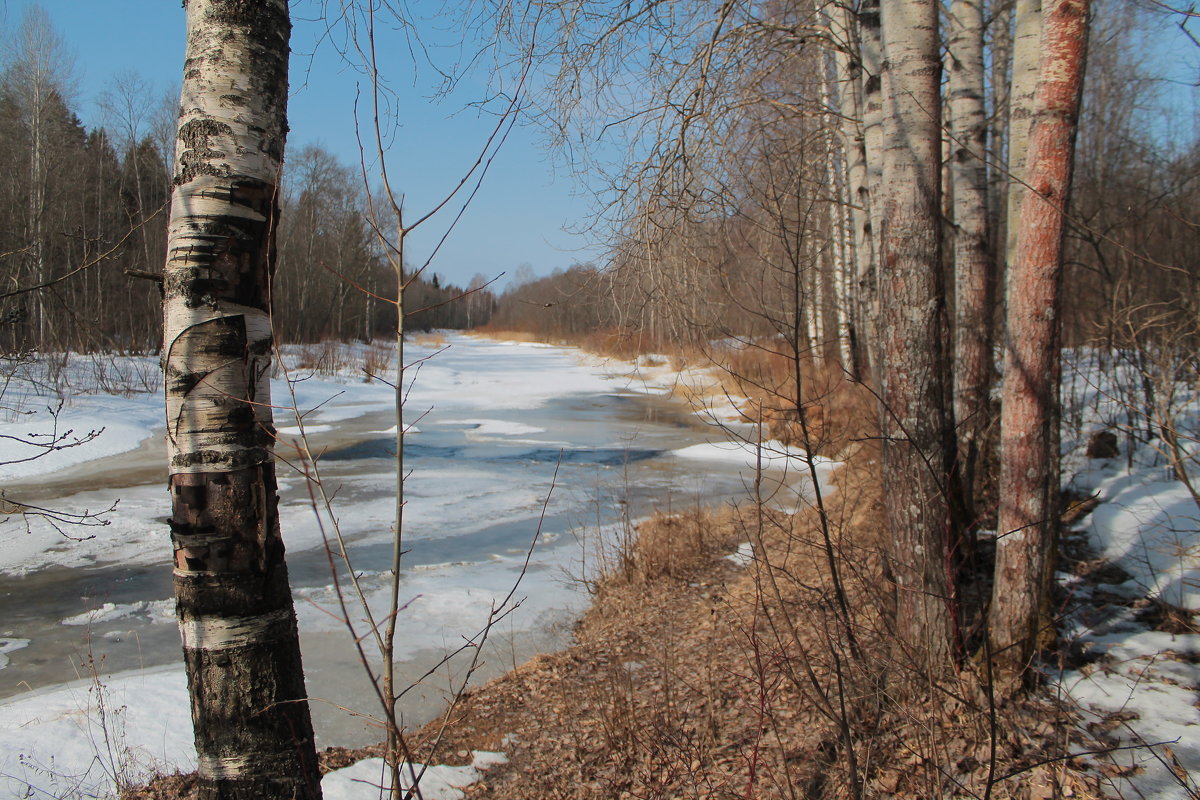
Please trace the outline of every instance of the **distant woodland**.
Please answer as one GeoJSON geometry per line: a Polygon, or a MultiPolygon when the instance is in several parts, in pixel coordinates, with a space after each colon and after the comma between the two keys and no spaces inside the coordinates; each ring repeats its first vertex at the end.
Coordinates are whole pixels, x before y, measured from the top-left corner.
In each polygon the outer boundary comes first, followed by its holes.
{"type": "MultiPolygon", "coordinates": [[[[718,338],[772,333],[790,303],[799,304],[809,350],[863,360],[869,332],[863,311],[872,301],[868,210],[860,200],[878,174],[856,179],[858,151],[873,132],[871,59],[850,58],[835,32],[822,47],[783,49],[760,43],[754,70],[723,70],[702,114],[656,144],[655,157],[612,179],[620,198],[604,221],[611,246],[607,264],[569,264],[543,277],[528,277],[497,296],[488,283],[509,265],[481,264],[470,286],[444,285],[431,269],[411,278],[406,329],[494,327],[564,340],[595,336],[641,348],[686,347],[718,338]]],[[[122,76],[102,100],[107,124],[88,130],[64,97],[63,46],[45,19],[34,16],[14,38],[18,46],[0,77],[0,322],[0,340],[6,350],[147,350],[159,346],[159,277],[165,256],[170,164],[174,148],[174,99],[156,95],[137,77],[122,76]]],[[[1200,155],[1193,130],[1177,131],[1163,114],[1162,83],[1142,45],[1146,23],[1160,23],[1150,11],[1099,14],[1091,37],[1065,256],[1064,334],[1069,345],[1100,338],[1114,344],[1162,327],[1164,315],[1195,328],[1200,155]]],[[[293,146],[286,159],[274,297],[277,338],[284,341],[365,339],[394,330],[394,310],[379,298],[393,295],[395,278],[371,229],[361,171],[318,146],[293,146]]],[[[987,194],[988,293],[1002,298],[1008,194],[1009,74],[992,66],[983,99],[983,126],[968,134],[985,148],[979,164],[987,194]]],[[[693,63],[676,74],[649,75],[648,89],[665,104],[681,101],[693,63]]],[[[989,64],[1012,55],[1012,30],[991,21],[984,32],[989,64]]],[[[947,242],[962,236],[949,180],[941,202],[947,242]]],[[[954,246],[943,248],[948,304],[954,306],[954,246]]],[[[946,124],[944,171],[965,160],[946,124]]],[[[810,25],[803,3],[782,14],[783,28],[810,25]]],[[[717,57],[745,59],[747,45],[719,50],[717,57]]],[[[572,65],[597,79],[604,63],[572,65]]],[[[600,105],[572,112],[602,116],[600,105]]]]}

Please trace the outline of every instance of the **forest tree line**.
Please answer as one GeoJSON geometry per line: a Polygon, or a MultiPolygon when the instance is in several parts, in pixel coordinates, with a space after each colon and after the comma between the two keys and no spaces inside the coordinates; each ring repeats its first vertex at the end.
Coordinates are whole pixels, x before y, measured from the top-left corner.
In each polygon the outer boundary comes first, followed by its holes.
{"type": "MultiPolygon", "coordinates": [[[[855,199],[856,148],[880,133],[871,121],[870,54],[851,57],[862,33],[821,20],[821,5],[783,4],[779,9],[778,30],[823,25],[831,32],[821,46],[798,49],[723,78],[721,97],[682,142],[688,172],[670,178],[688,190],[667,196],[663,176],[627,174],[607,265],[573,265],[542,277],[528,276],[498,296],[487,284],[501,273],[499,265],[482,265],[469,287],[445,285],[433,274],[416,276],[409,290],[407,329],[494,327],[565,339],[601,333],[656,347],[687,347],[722,337],[767,335],[791,298],[799,303],[809,349],[862,361],[870,334],[863,312],[874,288],[851,253],[870,248],[864,206],[855,199]]],[[[85,127],[68,98],[63,49],[45,17],[34,14],[12,37],[9,60],[0,76],[0,257],[0,340],[6,350],[153,350],[160,336],[158,276],[165,253],[175,103],[134,76],[120,76],[99,101],[107,124],[85,127]]],[[[1165,315],[1186,326],[1196,318],[1196,244],[1198,145],[1154,123],[1156,78],[1138,49],[1141,16],[1112,13],[1099,16],[1091,43],[1065,263],[1064,337],[1072,345],[1102,339],[1112,347],[1161,333],[1165,315]]],[[[279,340],[366,339],[391,331],[395,314],[387,302],[396,281],[373,234],[361,172],[318,145],[293,148],[286,161],[274,299],[279,340]]],[[[971,135],[984,145],[983,176],[988,198],[987,295],[995,300],[1003,283],[1010,75],[993,68],[987,82],[985,123],[971,135]]],[[[997,2],[985,30],[988,63],[1000,64],[1013,47],[1013,6],[997,2]]],[[[966,239],[956,221],[949,182],[942,217],[950,241],[966,239]]],[[[947,246],[944,261],[948,301],[955,307],[955,250],[947,246]]],[[[944,170],[962,160],[946,123],[944,170]]]]}
{"type": "MultiPolygon", "coordinates": [[[[8,58],[0,75],[0,252],[0,347],[6,353],[80,351],[153,351],[161,340],[161,275],[165,259],[178,89],[161,94],[135,75],[118,76],[98,101],[105,124],[88,128],[78,116],[78,102],[70,96],[69,57],[44,12],[33,9],[9,38],[8,58]]],[[[367,339],[395,330],[394,306],[377,298],[393,296],[395,279],[372,229],[361,173],[319,146],[293,147],[286,162],[273,297],[277,338],[284,342],[367,339]]],[[[466,328],[487,321],[494,299],[480,275],[467,288],[444,283],[431,272],[410,278],[407,329],[466,328]]]]}

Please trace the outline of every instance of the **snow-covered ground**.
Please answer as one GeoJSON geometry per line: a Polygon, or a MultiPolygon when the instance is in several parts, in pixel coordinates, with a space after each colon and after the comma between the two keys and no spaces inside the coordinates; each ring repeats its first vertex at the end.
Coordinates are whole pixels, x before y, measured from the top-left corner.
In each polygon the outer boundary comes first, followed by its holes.
{"type": "MultiPolygon", "coordinates": [[[[419,467],[406,484],[409,563],[403,582],[405,648],[437,652],[477,632],[520,577],[518,613],[504,620],[501,632],[511,637],[577,611],[585,600],[566,574],[578,559],[565,520],[596,515],[597,489],[567,484],[621,476],[647,495],[682,493],[688,480],[702,480],[705,492],[724,481],[728,491],[743,484],[740,473],[755,468],[742,449],[721,450],[722,431],[639,424],[630,396],[667,396],[679,378],[667,370],[648,377],[626,362],[588,360],[568,348],[451,336],[446,343],[412,344],[407,360],[420,362],[406,405],[406,440],[419,467]],[[524,559],[554,480],[546,527],[528,569],[524,559]],[[628,404],[631,419],[616,424],[628,404]]],[[[77,542],[37,517],[26,528],[13,514],[1,530],[0,579],[32,580],[52,569],[103,571],[116,564],[158,574],[165,542],[162,520],[168,511],[161,475],[151,469],[141,484],[122,485],[113,465],[158,464],[162,408],[151,357],[100,361],[106,380],[98,387],[94,359],[61,358],[52,375],[36,364],[16,370],[0,398],[9,411],[0,422],[0,461],[20,462],[1,468],[11,499],[22,500],[57,479],[54,508],[99,511],[121,497],[107,527],[87,528],[77,542]],[[71,393],[61,409],[54,398],[55,385],[71,393]],[[54,441],[72,446],[55,450],[37,445],[54,441]],[[116,386],[115,370],[127,380],[116,386]]],[[[102,655],[85,656],[72,681],[16,694],[0,703],[0,798],[106,796],[118,780],[137,780],[162,769],[190,770],[194,765],[186,689],[180,665],[111,672],[102,655]]],[[[352,547],[369,606],[379,615],[386,598],[387,577],[376,554],[389,546],[392,502],[387,462],[392,391],[380,381],[365,382],[360,368],[366,347],[340,351],[341,370],[315,372],[299,365],[313,354],[291,349],[284,354],[290,371],[272,384],[276,403],[299,411],[276,411],[282,451],[295,464],[301,420],[314,450],[323,451],[322,476],[341,475],[333,512],[320,511],[327,535],[335,518],[352,547]]],[[[155,631],[173,628],[173,604],[167,595],[143,595],[102,597],[58,614],[59,631],[88,630],[94,650],[134,658],[155,631]]],[[[297,609],[312,692],[336,702],[341,665],[327,653],[349,651],[334,589],[319,576],[296,585],[297,609]]],[[[281,520],[294,578],[324,550],[303,475],[281,468],[281,520]]],[[[0,614],[0,683],[39,656],[39,638],[14,627],[9,614],[0,614]]],[[[482,755],[475,767],[427,771],[425,796],[458,797],[457,787],[491,763],[482,755]]],[[[329,797],[376,796],[362,780],[374,767],[325,778],[329,797]]]]}
{"type": "MultiPolygon", "coordinates": [[[[1160,424],[1147,427],[1140,411],[1141,378],[1114,353],[1102,361],[1094,351],[1068,353],[1064,381],[1063,467],[1066,487],[1076,493],[1096,495],[1100,503],[1082,522],[1091,551],[1110,565],[1099,583],[1060,573],[1060,581],[1076,594],[1076,611],[1065,620],[1064,637],[1086,656],[1087,664],[1059,675],[1053,686],[1084,712],[1085,722],[1110,729],[1117,750],[1102,757],[1120,769],[1111,770],[1114,794],[1151,800],[1200,798],[1200,634],[1179,631],[1200,621],[1200,509],[1185,485],[1174,477],[1160,424]],[[1086,445],[1098,431],[1112,432],[1118,451],[1103,458],[1088,458],[1086,445]],[[1177,616],[1177,625],[1163,625],[1160,617],[1169,610],[1177,616]]],[[[1171,388],[1169,403],[1160,395],[1155,421],[1172,423],[1179,432],[1180,454],[1188,474],[1199,478],[1200,387],[1183,383],[1171,388]]]]}

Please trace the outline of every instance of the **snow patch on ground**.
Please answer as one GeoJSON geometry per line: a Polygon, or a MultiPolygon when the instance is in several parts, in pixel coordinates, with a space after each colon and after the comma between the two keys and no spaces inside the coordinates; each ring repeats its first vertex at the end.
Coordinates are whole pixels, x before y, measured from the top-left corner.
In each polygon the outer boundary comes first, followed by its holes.
{"type": "MultiPolygon", "coordinates": [[[[763,469],[807,469],[807,454],[804,450],[785,445],[775,439],[758,444],[753,442],[736,440],[730,441],[724,440],[682,448],[672,452],[677,458],[717,461],[732,463],[747,469],[755,469],[760,463],[763,469]]],[[[819,470],[830,471],[837,466],[837,462],[823,456],[813,456],[814,463],[819,470]]]]}
{"type": "MultiPolygon", "coordinates": [[[[1200,612],[1200,510],[1182,482],[1176,479],[1166,460],[1162,442],[1130,423],[1129,393],[1115,384],[1138,378],[1121,372],[1122,354],[1067,350],[1063,392],[1069,399],[1063,415],[1063,469],[1069,489],[1098,496],[1100,502],[1081,523],[1093,553],[1119,568],[1112,584],[1083,585],[1073,576],[1059,574],[1059,581],[1078,596],[1062,636],[1087,655],[1090,663],[1060,675],[1051,685],[1081,709],[1085,723],[1117,723],[1110,735],[1122,749],[1103,757],[1129,770],[1113,780],[1114,795],[1152,800],[1187,800],[1200,795],[1200,634],[1153,631],[1137,614],[1165,603],[1196,626],[1200,612]],[[1092,435],[1103,430],[1116,432],[1120,453],[1115,458],[1087,458],[1084,448],[1092,435]]],[[[1191,388],[1182,385],[1177,396],[1185,399],[1175,409],[1175,422],[1180,426],[1189,474],[1200,473],[1195,460],[1200,425],[1200,403],[1191,388]]]]}
{"type": "Polygon", "coordinates": [[[752,542],[744,542],[739,544],[737,549],[734,553],[726,555],[724,558],[741,567],[745,567],[753,563],[755,557],[752,542]]]}
{"type": "MultiPolygon", "coordinates": [[[[508,761],[504,754],[484,751],[472,751],[472,764],[458,767],[441,765],[429,766],[406,763],[402,765],[401,774],[402,790],[406,792],[419,787],[419,796],[427,800],[459,800],[464,797],[463,789],[481,780],[485,770],[508,761]]],[[[322,792],[325,800],[364,800],[380,797],[380,787],[386,792],[391,790],[391,775],[383,759],[375,758],[361,761],[349,767],[329,773],[322,780],[322,792]]]]}
{"type": "Polygon", "coordinates": [[[82,681],[0,702],[0,798],[53,797],[107,797],[115,795],[116,780],[143,782],[159,772],[196,768],[186,681],[182,668],[175,667],[82,681]]]}

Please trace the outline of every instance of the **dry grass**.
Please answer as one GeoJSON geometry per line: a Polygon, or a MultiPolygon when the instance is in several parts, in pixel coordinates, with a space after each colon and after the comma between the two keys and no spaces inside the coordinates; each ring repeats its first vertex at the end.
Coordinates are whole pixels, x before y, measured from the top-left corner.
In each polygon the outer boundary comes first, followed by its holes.
{"type": "Polygon", "coordinates": [[[448,340],[446,334],[442,332],[423,332],[411,335],[411,342],[420,346],[432,348],[440,348],[446,346],[448,340]]]}
{"type": "Polygon", "coordinates": [[[544,342],[545,338],[527,331],[496,329],[487,326],[483,326],[464,333],[468,335],[500,341],[533,342],[544,342]]]}
{"type": "Polygon", "coordinates": [[[705,566],[715,555],[730,552],[737,547],[736,535],[731,525],[731,512],[727,509],[697,508],[679,513],[659,513],[635,525],[630,536],[621,536],[611,549],[595,580],[594,595],[605,596],[616,586],[633,585],[647,585],[661,578],[684,580],[705,566]]]}
{"type": "Polygon", "coordinates": [[[805,356],[801,357],[798,371],[796,362],[786,354],[767,346],[747,346],[734,349],[727,348],[710,355],[720,367],[726,389],[731,393],[749,397],[756,406],[762,409],[763,421],[769,436],[786,444],[803,447],[815,453],[833,456],[843,453],[853,442],[876,434],[878,423],[878,405],[875,397],[867,387],[851,379],[838,364],[805,356]],[[801,412],[807,429],[807,438],[801,424],[801,412]],[[797,387],[797,370],[800,379],[797,387]]]}
{"type": "Polygon", "coordinates": [[[984,797],[1030,800],[1053,797],[1099,797],[1101,777],[1079,760],[1041,761],[1091,746],[1069,712],[1035,696],[997,708],[988,702],[985,681],[966,664],[958,674],[930,678],[896,645],[888,610],[893,589],[887,578],[878,445],[857,435],[870,427],[845,410],[831,411],[827,404],[844,401],[861,405],[861,387],[829,387],[820,403],[823,440],[849,458],[826,505],[828,544],[817,508],[802,505],[790,512],[758,506],[657,517],[639,525],[621,558],[612,562],[569,650],[541,657],[476,692],[464,703],[446,752],[502,746],[508,733],[511,761],[468,792],[471,797],[508,798],[881,798],[984,797]],[[742,570],[720,557],[745,540],[754,543],[755,562],[742,570]],[[831,573],[831,554],[839,575],[848,611],[842,612],[831,573]]]}

